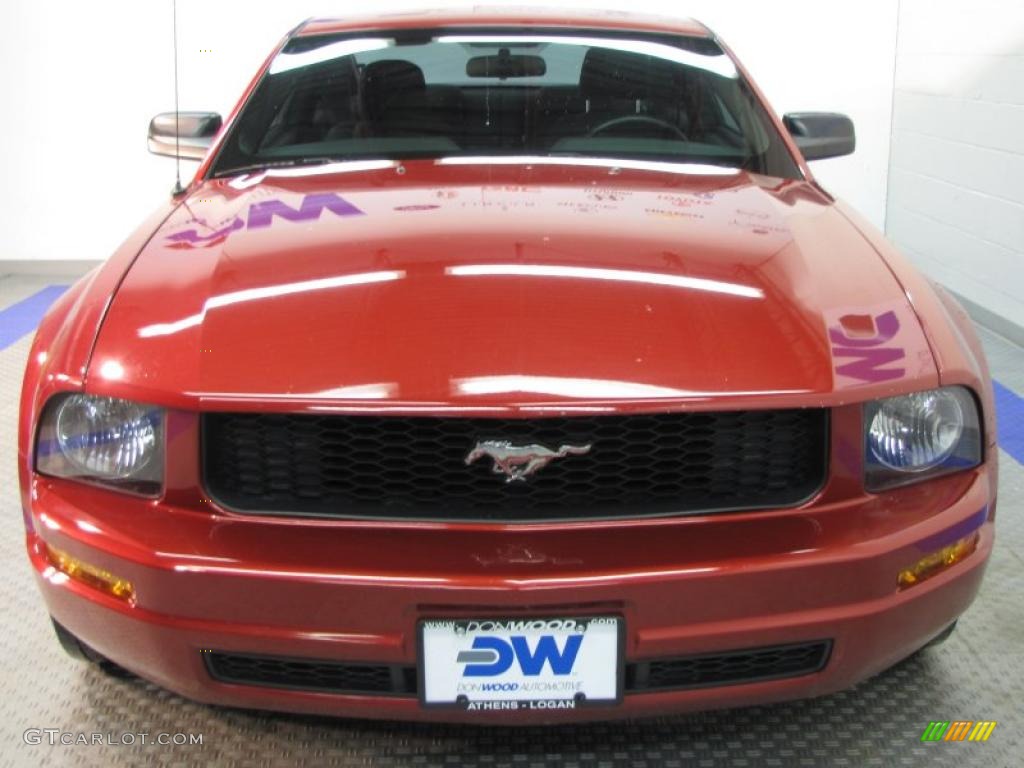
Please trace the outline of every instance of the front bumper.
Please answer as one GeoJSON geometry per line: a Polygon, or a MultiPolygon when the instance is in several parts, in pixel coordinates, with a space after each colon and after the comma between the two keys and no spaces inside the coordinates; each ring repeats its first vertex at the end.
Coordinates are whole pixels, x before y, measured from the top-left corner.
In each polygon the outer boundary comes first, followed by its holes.
{"type": "Polygon", "coordinates": [[[827,498],[799,510],[565,526],[416,525],[244,517],[183,509],[37,476],[32,478],[28,547],[50,614],[93,649],[142,677],[192,699],[229,706],[371,718],[518,723],[630,717],[745,705],[815,696],[846,688],[894,664],[936,636],[969,606],[979,587],[994,537],[991,478],[985,468],[890,493],[828,503],[827,498]],[[625,657],[630,662],[831,639],[830,659],[822,671],[798,677],[693,689],[627,694],[619,707],[556,711],[480,712],[423,709],[414,696],[350,695],[222,683],[210,677],[203,651],[412,666],[417,664],[416,625],[422,617],[622,615],[626,623],[625,657]],[[64,576],[47,561],[44,542],[133,582],[138,601],[132,606],[64,576]],[[897,591],[897,572],[969,531],[979,531],[978,549],[964,561],[915,587],[897,591]]]}

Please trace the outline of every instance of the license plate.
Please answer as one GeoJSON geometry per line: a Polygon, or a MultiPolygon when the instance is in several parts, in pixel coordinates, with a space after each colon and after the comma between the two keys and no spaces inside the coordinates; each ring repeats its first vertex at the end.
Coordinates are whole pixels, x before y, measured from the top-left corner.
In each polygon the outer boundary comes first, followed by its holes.
{"type": "Polygon", "coordinates": [[[469,710],[571,709],[591,705],[620,703],[623,684],[623,620],[619,617],[459,620],[423,620],[419,626],[419,686],[421,702],[427,706],[457,706],[469,710]]]}

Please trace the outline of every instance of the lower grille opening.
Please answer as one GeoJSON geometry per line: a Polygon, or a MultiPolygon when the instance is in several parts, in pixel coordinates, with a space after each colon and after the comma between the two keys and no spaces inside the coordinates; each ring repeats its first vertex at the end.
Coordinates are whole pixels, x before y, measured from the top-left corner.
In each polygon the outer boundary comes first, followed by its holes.
{"type": "Polygon", "coordinates": [[[379,665],[255,655],[214,652],[203,654],[211,677],[219,681],[246,685],[349,694],[402,695],[415,696],[417,687],[415,668],[396,665],[379,665]]]}
{"type": "MultiPolygon", "coordinates": [[[[640,662],[626,663],[625,693],[637,693],[749,683],[811,674],[822,670],[828,662],[832,644],[829,639],[815,642],[766,647],[640,662]]],[[[355,663],[221,652],[203,652],[210,676],[217,681],[246,685],[345,694],[415,697],[418,693],[416,667],[397,665],[355,663]]]]}
{"type": "Polygon", "coordinates": [[[827,663],[831,648],[831,641],[825,641],[758,648],[721,653],[716,653],[628,664],[626,672],[626,692],[642,692],[705,687],[756,682],[804,675],[820,671],[827,663]]]}

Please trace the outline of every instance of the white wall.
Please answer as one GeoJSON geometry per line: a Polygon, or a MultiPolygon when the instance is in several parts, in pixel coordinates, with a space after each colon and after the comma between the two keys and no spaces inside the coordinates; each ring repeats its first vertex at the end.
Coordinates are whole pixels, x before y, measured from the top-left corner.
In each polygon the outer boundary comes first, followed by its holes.
{"type": "Polygon", "coordinates": [[[901,0],[892,156],[887,231],[892,240],[928,273],[970,301],[1024,329],[1024,75],[1024,7],[1019,0],[901,0]]]}
{"type": "MultiPolygon", "coordinates": [[[[0,186],[0,199],[7,231],[0,260],[105,259],[129,232],[167,194],[173,182],[173,161],[147,154],[144,135],[151,115],[173,109],[171,25],[171,0],[49,0],[6,0],[0,7],[0,74],[6,117],[0,151],[7,183],[0,186]]],[[[891,0],[865,0],[855,5],[802,0],[767,3],[762,0],[634,0],[631,11],[693,16],[712,26],[737,53],[779,112],[811,109],[845,111],[856,120],[859,146],[856,156],[815,163],[818,179],[881,226],[884,216],[897,5],[891,0]]],[[[330,0],[178,0],[181,108],[228,111],[269,51],[285,32],[309,15],[338,15],[338,11],[438,6],[439,2],[375,2],[361,6],[330,0]]],[[[622,8],[621,0],[549,0],[548,5],[622,8]]],[[[476,4],[470,0],[448,0],[447,6],[476,4]]]]}

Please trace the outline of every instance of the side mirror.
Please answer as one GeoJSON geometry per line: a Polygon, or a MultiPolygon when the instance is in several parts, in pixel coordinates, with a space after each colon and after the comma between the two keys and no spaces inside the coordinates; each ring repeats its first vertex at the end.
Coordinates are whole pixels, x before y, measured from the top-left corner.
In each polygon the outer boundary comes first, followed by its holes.
{"type": "Polygon", "coordinates": [[[222,125],[222,119],[219,114],[206,112],[171,112],[160,114],[153,118],[149,126],[148,137],[148,147],[150,152],[154,154],[185,159],[202,160],[222,125]]]}
{"type": "Polygon", "coordinates": [[[856,143],[854,126],[849,117],[836,113],[801,112],[784,115],[783,122],[807,161],[829,158],[852,154],[855,150],[856,143]]]}

